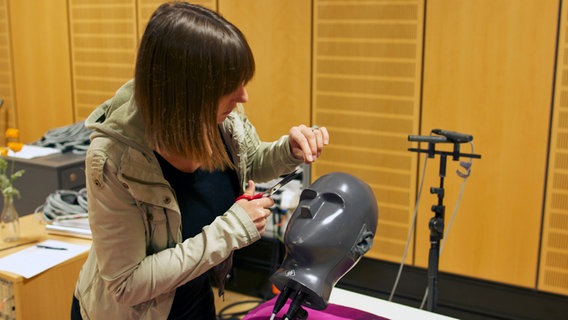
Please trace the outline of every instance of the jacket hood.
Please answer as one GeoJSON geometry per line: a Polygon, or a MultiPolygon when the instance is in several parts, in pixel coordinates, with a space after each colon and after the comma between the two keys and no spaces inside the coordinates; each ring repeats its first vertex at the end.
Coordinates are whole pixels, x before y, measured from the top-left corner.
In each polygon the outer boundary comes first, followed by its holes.
{"type": "Polygon", "coordinates": [[[141,116],[136,107],[133,96],[134,86],[134,80],[130,80],[120,88],[116,92],[115,96],[106,101],[95,109],[88,117],[85,121],[85,127],[94,131],[90,138],[92,139],[101,135],[109,136],[120,141],[128,144],[144,152],[151,152],[151,149],[145,138],[145,128],[141,116]]]}

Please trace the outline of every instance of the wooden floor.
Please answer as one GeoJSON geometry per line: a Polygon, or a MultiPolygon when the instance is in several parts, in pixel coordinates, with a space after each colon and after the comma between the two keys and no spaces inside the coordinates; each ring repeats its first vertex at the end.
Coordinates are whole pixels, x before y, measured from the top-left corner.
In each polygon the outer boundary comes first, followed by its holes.
{"type": "Polygon", "coordinates": [[[242,313],[242,315],[236,317],[241,320],[247,312],[257,307],[261,300],[258,298],[245,295],[236,292],[230,291],[225,291],[224,297],[218,297],[217,292],[217,288],[213,288],[215,297],[215,301],[216,309],[217,313],[221,315],[220,319],[229,319],[229,315],[238,313],[242,313]]]}

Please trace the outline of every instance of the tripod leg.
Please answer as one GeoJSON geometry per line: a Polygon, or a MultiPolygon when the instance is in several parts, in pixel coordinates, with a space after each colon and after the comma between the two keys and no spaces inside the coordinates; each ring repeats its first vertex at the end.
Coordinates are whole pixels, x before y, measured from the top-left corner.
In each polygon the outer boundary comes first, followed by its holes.
{"type": "Polygon", "coordinates": [[[428,273],[428,287],[427,306],[427,310],[433,312],[435,311],[437,304],[437,285],[438,283],[437,274],[439,258],[439,247],[437,242],[432,242],[431,247],[429,252],[428,273]]]}

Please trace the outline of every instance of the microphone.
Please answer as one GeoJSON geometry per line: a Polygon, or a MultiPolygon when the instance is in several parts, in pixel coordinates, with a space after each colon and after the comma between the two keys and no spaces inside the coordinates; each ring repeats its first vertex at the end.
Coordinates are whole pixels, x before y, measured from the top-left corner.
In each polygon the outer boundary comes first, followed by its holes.
{"type": "Polygon", "coordinates": [[[433,129],[432,133],[439,135],[435,136],[429,135],[431,136],[409,135],[408,137],[408,141],[422,142],[431,143],[464,143],[469,142],[473,140],[473,136],[471,135],[457,132],[439,129],[433,129]]]}
{"type": "Polygon", "coordinates": [[[446,137],[450,142],[457,143],[462,143],[469,142],[473,140],[473,136],[468,134],[459,133],[457,132],[438,129],[433,129],[432,132],[439,135],[446,137]]]}
{"type": "Polygon", "coordinates": [[[437,143],[450,142],[447,140],[449,139],[444,136],[425,136],[413,135],[409,135],[408,137],[408,141],[424,142],[431,143],[437,143]]]}

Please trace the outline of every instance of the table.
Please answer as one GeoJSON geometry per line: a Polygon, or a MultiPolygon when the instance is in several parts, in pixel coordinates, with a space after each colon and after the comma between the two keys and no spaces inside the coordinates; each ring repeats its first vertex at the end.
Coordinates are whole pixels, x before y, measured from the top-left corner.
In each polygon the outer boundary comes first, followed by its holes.
{"type": "Polygon", "coordinates": [[[415,319],[420,320],[456,320],[454,318],[415,308],[361,294],[335,287],[332,291],[330,297],[329,302],[334,304],[341,305],[361,310],[393,320],[411,320],[415,319]]]}
{"type": "MultiPolygon", "coordinates": [[[[69,319],[72,296],[79,272],[88,255],[87,251],[56,266],[34,277],[27,279],[22,276],[8,272],[0,271],[0,319],[36,320],[47,319],[69,319]]],[[[0,241],[0,258],[19,251],[42,241],[50,239],[62,241],[75,244],[90,245],[92,240],[47,234],[44,223],[33,213],[20,218],[21,230],[21,238],[18,242],[7,243],[0,241]]]]}

